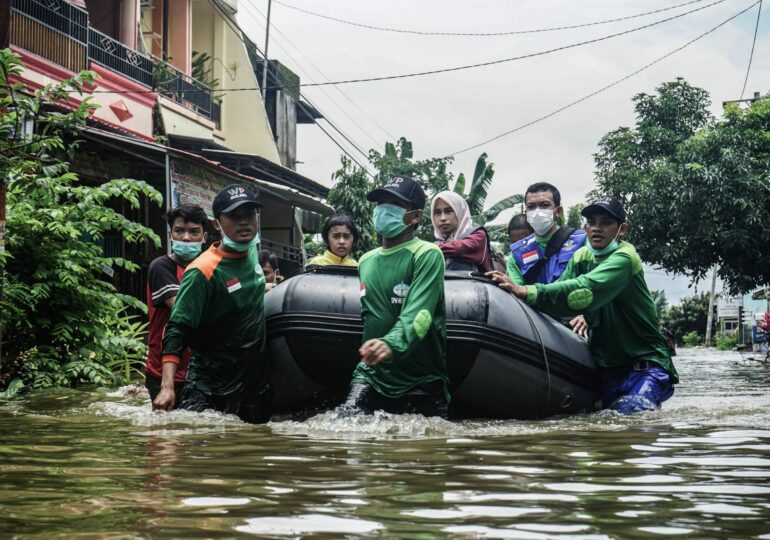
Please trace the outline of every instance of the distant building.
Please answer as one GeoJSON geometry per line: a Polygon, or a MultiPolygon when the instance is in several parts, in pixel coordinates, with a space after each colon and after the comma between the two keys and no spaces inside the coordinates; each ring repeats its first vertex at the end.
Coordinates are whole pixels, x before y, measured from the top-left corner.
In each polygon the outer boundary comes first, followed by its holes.
{"type": "MultiPolygon", "coordinates": [[[[106,254],[123,255],[145,267],[166,249],[167,230],[162,215],[167,208],[183,202],[199,202],[210,212],[210,199],[223,186],[237,181],[253,190],[262,203],[261,232],[263,246],[277,253],[283,273],[290,275],[304,264],[303,232],[317,232],[323,216],[333,211],[326,203],[328,188],[296,172],[296,122],[314,122],[320,115],[299,98],[299,78],[277,62],[270,62],[271,78],[267,110],[262,100],[255,68],[264,60],[235,24],[236,0],[11,0],[10,47],[21,55],[26,67],[21,79],[31,90],[66,79],[87,68],[98,75],[87,94],[99,106],[80,138],[85,140],[71,166],[84,182],[97,183],[124,176],[144,180],[164,194],[164,208],[160,210],[144,201],[139,209],[119,208],[123,214],[152,228],[165,240],[160,251],[151,246],[127,247],[117,237],[104,240],[106,254]],[[277,88],[281,81],[291,85],[288,89],[277,88]]],[[[117,286],[141,297],[144,290],[145,271],[140,275],[119,275],[117,286]]],[[[76,106],[82,98],[73,94],[72,105],[76,106]]]]}

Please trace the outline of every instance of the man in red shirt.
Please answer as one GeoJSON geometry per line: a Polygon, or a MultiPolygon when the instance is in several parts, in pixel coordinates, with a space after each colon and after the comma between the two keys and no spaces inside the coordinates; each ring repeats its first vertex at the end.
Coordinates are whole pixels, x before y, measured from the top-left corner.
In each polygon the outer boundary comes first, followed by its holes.
{"type": "Polygon", "coordinates": [[[200,253],[206,240],[205,225],[208,220],[204,211],[199,205],[183,204],[167,212],[167,219],[170,229],[171,254],[156,258],[150,265],[148,273],[147,296],[150,323],[149,330],[145,385],[149,392],[153,409],[172,410],[175,406],[175,400],[164,398],[163,386],[173,387],[175,391],[174,395],[180,395],[185,379],[190,353],[187,349],[176,373],[166,372],[162,362],[162,342],[164,331],[180,287],[181,278],[186,266],[200,253]]]}

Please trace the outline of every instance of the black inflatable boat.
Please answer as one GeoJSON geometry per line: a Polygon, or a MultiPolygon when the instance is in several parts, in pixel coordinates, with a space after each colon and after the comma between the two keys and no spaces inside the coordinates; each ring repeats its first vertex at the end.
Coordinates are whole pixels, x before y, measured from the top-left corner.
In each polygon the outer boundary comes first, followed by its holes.
{"type": "MultiPolygon", "coordinates": [[[[447,367],[450,375],[452,398],[449,414],[455,418],[532,418],[594,410],[599,399],[600,376],[585,343],[562,324],[533,310],[483,277],[474,277],[465,272],[447,272],[445,278],[447,318],[447,367]]],[[[344,400],[352,372],[358,361],[358,351],[362,336],[357,268],[316,267],[277,286],[265,298],[269,354],[271,358],[275,413],[289,413],[334,406],[344,400]]]]}

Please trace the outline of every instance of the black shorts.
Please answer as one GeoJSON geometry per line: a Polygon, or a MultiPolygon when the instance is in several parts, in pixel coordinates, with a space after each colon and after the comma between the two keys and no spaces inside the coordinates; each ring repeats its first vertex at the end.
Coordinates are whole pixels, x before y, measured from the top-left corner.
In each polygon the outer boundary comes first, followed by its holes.
{"type": "Polygon", "coordinates": [[[269,388],[258,391],[248,391],[236,396],[220,396],[207,394],[201,391],[196,386],[186,385],[178,408],[195,412],[201,412],[207,410],[213,410],[229,414],[235,414],[246,423],[259,424],[269,422],[271,415],[271,410],[269,401],[270,397],[269,388]]]}
{"type": "Polygon", "coordinates": [[[381,410],[394,414],[421,414],[425,416],[436,416],[444,418],[448,418],[448,404],[443,391],[443,384],[438,381],[434,381],[423,386],[417,387],[397,398],[389,398],[380,394],[368,384],[363,382],[358,382],[351,385],[348,396],[343,406],[344,409],[357,410],[370,414],[377,410],[381,410]]]}
{"type": "MultiPolygon", "coordinates": [[[[150,401],[153,402],[160,392],[162,379],[155,376],[149,373],[145,373],[145,385],[150,395],[150,401]]],[[[175,399],[174,410],[179,406],[184,386],[184,382],[174,382],[175,399]]]]}

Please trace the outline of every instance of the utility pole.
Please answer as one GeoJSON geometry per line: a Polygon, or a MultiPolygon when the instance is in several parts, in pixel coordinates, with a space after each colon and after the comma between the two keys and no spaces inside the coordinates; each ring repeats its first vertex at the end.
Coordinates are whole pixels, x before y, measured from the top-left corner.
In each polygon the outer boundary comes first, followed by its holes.
{"type": "Polygon", "coordinates": [[[705,342],[706,346],[711,345],[714,304],[715,289],[716,283],[717,271],[718,267],[715,265],[712,271],[712,276],[710,292],[709,297],[709,303],[707,319],[707,324],[705,342]]]}
{"type": "Polygon", "coordinates": [[[264,103],[266,96],[267,77],[268,69],[268,58],[269,38],[271,15],[271,10],[272,0],[268,0],[268,4],[266,22],[266,29],[264,53],[264,60],[262,78],[262,98],[264,103]]]}
{"type": "MultiPolygon", "coordinates": [[[[718,266],[715,265],[712,271],[712,278],[709,299],[709,305],[707,319],[707,323],[705,343],[708,347],[711,343],[712,333],[713,315],[714,301],[716,281],[718,266]]],[[[722,101],[723,109],[729,104],[738,104],[747,103],[750,107],[753,102],[758,101],[762,99],[760,92],[754,92],[752,98],[743,98],[735,100],[722,101]]]]}
{"type": "Polygon", "coordinates": [[[722,101],[723,109],[728,104],[735,103],[739,104],[746,103],[750,104],[754,102],[762,99],[760,92],[754,92],[752,98],[747,98],[734,100],[722,101]]]}

